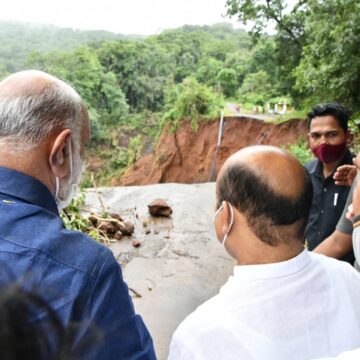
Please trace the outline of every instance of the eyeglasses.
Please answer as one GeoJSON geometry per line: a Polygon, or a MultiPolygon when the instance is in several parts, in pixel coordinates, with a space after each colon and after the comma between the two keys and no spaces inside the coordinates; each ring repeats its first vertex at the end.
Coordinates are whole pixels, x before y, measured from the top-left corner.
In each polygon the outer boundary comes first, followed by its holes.
{"type": "Polygon", "coordinates": [[[309,136],[312,140],[316,141],[320,140],[323,135],[326,140],[333,140],[337,138],[340,134],[340,132],[338,131],[330,131],[326,132],[312,132],[308,134],[309,136]]]}

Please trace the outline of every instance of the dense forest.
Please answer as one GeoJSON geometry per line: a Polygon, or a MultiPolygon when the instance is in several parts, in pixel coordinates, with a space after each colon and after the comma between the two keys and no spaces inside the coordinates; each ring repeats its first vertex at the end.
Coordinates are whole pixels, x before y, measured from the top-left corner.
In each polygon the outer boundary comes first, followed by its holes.
{"type": "Polygon", "coordinates": [[[103,31],[83,31],[45,26],[4,22],[0,22],[0,79],[12,72],[27,68],[44,70],[61,78],[73,85],[83,98],[88,106],[93,128],[93,137],[96,144],[106,144],[111,147],[111,152],[104,151],[104,157],[110,161],[109,172],[123,168],[134,161],[141,152],[167,123],[174,129],[182,119],[190,120],[195,129],[198,117],[216,118],[225,101],[240,103],[244,109],[282,99],[304,113],[316,102],[338,101],[352,109],[354,120],[360,112],[360,99],[358,92],[360,76],[360,3],[356,0],[300,0],[289,8],[287,1],[235,0],[224,0],[229,15],[237,17],[241,23],[249,22],[254,26],[249,33],[225,23],[211,26],[184,26],[178,29],[164,31],[158,35],[146,37],[128,37],[103,31]],[[275,29],[275,34],[269,35],[267,31],[269,24],[275,29]],[[126,134],[126,139],[119,140],[120,134],[126,134]]]}
{"type": "Polygon", "coordinates": [[[75,49],[81,45],[88,43],[96,44],[105,40],[138,39],[144,38],[139,36],[129,36],[116,34],[106,31],[84,31],[67,28],[60,28],[53,25],[41,25],[29,23],[24,23],[12,21],[0,21],[0,74],[6,70],[9,72],[13,72],[25,67],[27,58],[30,53],[36,51],[43,52],[47,52],[54,49],[61,49],[65,51],[70,51],[75,49]]]}

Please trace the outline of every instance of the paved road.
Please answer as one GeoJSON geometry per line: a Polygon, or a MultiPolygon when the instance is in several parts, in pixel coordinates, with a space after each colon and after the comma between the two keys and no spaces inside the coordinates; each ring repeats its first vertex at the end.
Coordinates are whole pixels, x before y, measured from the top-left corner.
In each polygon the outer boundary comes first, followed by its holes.
{"type": "Polygon", "coordinates": [[[276,116],[272,115],[258,114],[254,114],[240,113],[238,114],[234,114],[228,117],[239,118],[247,118],[259,120],[264,121],[275,120],[277,119],[276,116]]]}
{"type": "MultiPolygon", "coordinates": [[[[135,308],[143,317],[153,337],[158,360],[166,360],[171,336],[181,321],[199,305],[217,293],[232,272],[234,262],[227,254],[222,246],[211,235],[215,197],[215,187],[213,182],[203,184],[161,184],[142,186],[107,188],[100,189],[103,201],[109,206],[111,211],[120,212],[125,218],[135,223],[135,237],[143,243],[140,248],[132,248],[131,238],[122,240],[109,246],[122,266],[125,279],[129,286],[142,296],[133,298],[135,308]],[[164,198],[174,210],[171,218],[155,219],[150,217],[146,205],[156,198],[164,198]]],[[[101,213],[101,207],[95,192],[90,190],[87,195],[87,206],[101,213]]]]}

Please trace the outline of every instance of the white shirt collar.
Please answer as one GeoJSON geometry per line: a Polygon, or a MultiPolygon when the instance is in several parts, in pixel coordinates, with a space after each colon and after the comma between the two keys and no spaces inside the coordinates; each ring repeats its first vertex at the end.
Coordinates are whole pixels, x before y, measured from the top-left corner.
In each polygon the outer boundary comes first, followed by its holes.
{"type": "Polygon", "coordinates": [[[234,267],[234,279],[241,279],[241,281],[248,280],[265,279],[286,276],[296,273],[300,271],[306,267],[311,262],[311,258],[307,250],[304,249],[300,254],[293,258],[289,260],[281,262],[276,263],[253,265],[239,265],[234,267]]]}

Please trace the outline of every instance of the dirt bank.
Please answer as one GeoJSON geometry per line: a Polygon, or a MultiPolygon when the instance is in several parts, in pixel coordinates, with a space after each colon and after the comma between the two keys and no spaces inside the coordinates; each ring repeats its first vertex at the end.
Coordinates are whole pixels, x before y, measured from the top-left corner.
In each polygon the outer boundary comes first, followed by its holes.
{"type": "Polygon", "coordinates": [[[170,134],[165,130],[161,136],[153,154],[146,155],[138,160],[120,179],[114,179],[113,185],[141,185],[172,182],[181,183],[200,183],[212,180],[227,157],[236,151],[247,146],[257,144],[266,144],[278,146],[294,143],[301,138],[306,138],[307,130],[306,122],[300,119],[294,119],[282,124],[276,125],[265,123],[263,121],[246,118],[226,118],[221,146],[216,156],[216,148],[219,126],[219,121],[213,122],[205,121],[200,123],[196,133],[191,130],[189,122],[183,122],[181,126],[174,134],[170,134]],[[216,161],[212,160],[216,157],[216,161]]]}

